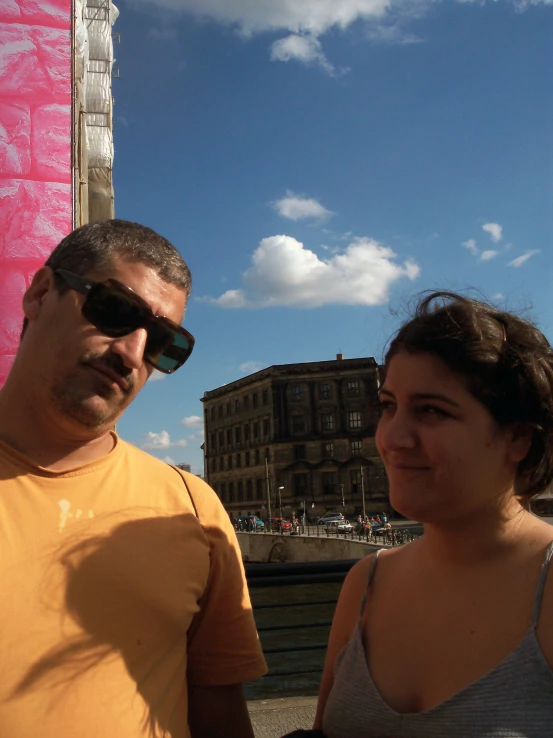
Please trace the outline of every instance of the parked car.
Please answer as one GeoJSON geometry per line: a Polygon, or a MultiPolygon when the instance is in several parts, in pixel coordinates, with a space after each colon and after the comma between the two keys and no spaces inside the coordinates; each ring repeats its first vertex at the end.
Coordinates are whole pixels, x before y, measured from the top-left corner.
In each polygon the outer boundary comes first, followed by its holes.
{"type": "Polygon", "coordinates": [[[329,521],[336,520],[345,520],[343,513],[327,513],[319,518],[317,522],[320,525],[326,525],[329,521]]]}
{"type": "Polygon", "coordinates": [[[325,526],[325,531],[329,533],[348,533],[352,531],[353,527],[348,520],[329,520],[325,526]]]}
{"type": "Polygon", "coordinates": [[[292,524],[290,521],[283,518],[277,518],[271,518],[271,530],[279,532],[288,532],[292,531],[292,524]]]}

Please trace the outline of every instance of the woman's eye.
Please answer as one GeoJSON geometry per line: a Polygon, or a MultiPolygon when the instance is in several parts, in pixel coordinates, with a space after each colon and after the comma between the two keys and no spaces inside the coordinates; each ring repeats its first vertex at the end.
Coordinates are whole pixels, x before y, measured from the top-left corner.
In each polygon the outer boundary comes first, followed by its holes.
{"type": "Polygon", "coordinates": [[[430,405],[420,406],[419,411],[420,413],[430,415],[435,415],[443,417],[450,417],[449,413],[439,407],[434,406],[430,405]]]}

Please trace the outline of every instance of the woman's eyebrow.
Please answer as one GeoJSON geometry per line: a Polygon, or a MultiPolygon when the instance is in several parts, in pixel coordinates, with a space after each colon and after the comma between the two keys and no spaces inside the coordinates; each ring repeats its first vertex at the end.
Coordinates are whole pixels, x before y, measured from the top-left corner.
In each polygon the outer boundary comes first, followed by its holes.
{"type": "MultiPolygon", "coordinates": [[[[419,393],[413,393],[409,399],[413,401],[428,400],[440,401],[454,408],[460,408],[459,404],[447,396],[439,393],[421,392],[419,393]]],[[[393,392],[384,387],[379,390],[380,395],[384,394],[393,398],[394,396],[393,392]]]]}

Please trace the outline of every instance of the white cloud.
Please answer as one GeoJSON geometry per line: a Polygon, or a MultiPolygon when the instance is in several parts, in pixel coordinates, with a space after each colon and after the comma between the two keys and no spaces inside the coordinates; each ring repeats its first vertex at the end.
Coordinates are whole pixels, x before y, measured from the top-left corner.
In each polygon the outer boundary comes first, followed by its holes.
{"type": "Polygon", "coordinates": [[[336,69],[327,59],[323,51],[320,41],[314,35],[302,35],[292,34],[274,42],[271,47],[271,60],[276,61],[287,62],[292,60],[301,62],[307,65],[317,65],[332,76],[336,73],[336,69]]]}
{"type": "Polygon", "coordinates": [[[502,240],[502,226],[496,223],[489,222],[482,226],[482,229],[490,235],[492,242],[497,243],[502,240]]]}
{"type": "Polygon", "coordinates": [[[370,238],[355,238],[343,252],[323,260],[293,237],[279,235],[263,239],[252,255],[252,266],[243,273],[244,288],[226,292],[218,298],[202,298],[222,307],[316,307],[333,304],[352,305],[373,305],[386,303],[390,287],[399,280],[406,278],[413,280],[419,276],[420,268],[413,260],[406,260],[402,265],[396,262],[397,256],[393,250],[370,238]]]}
{"type": "Polygon", "coordinates": [[[266,367],[266,364],[258,361],[249,361],[244,363],[239,366],[239,371],[245,374],[249,374],[254,373],[261,370],[266,367]]]}
{"type": "Polygon", "coordinates": [[[285,197],[272,203],[273,207],[281,216],[294,221],[305,219],[325,219],[332,215],[332,211],[328,210],[321,205],[317,200],[297,195],[291,191],[288,190],[285,197]]]}
{"type": "Polygon", "coordinates": [[[480,252],[476,246],[476,241],[473,239],[468,239],[468,240],[462,243],[462,246],[466,248],[472,255],[476,255],[480,252]]]}
{"type": "Polygon", "coordinates": [[[141,448],[145,450],[152,450],[167,449],[173,447],[183,447],[187,446],[187,439],[180,439],[176,441],[172,441],[170,435],[167,431],[163,430],[159,433],[150,432],[146,433],[144,442],[142,444],[141,448]]]}
{"type": "Polygon", "coordinates": [[[503,293],[499,292],[500,293],[496,293],[491,299],[497,302],[500,302],[505,300],[505,296],[503,293]]]}
{"type": "Polygon", "coordinates": [[[496,257],[499,253],[499,251],[495,250],[486,250],[481,253],[480,257],[481,261],[488,261],[496,257]]]}
{"type": "Polygon", "coordinates": [[[211,19],[224,24],[235,26],[245,35],[269,31],[288,31],[294,33],[307,33],[319,35],[335,27],[345,29],[357,20],[379,17],[388,9],[393,0],[312,0],[135,0],[135,5],[148,4],[190,13],[198,17],[211,19]]]}
{"type": "Polygon", "coordinates": [[[165,379],[167,375],[157,370],[154,370],[148,379],[148,382],[152,382],[161,381],[165,379]]]}
{"type": "Polygon", "coordinates": [[[526,252],[522,255],[516,258],[509,262],[508,261],[508,266],[512,267],[517,268],[521,266],[528,260],[536,254],[540,253],[540,249],[534,249],[526,252]]]}
{"type": "Polygon", "coordinates": [[[174,459],[169,456],[165,456],[162,460],[168,464],[175,465],[176,463],[174,459]]]}
{"type": "Polygon", "coordinates": [[[203,428],[203,418],[200,416],[188,416],[181,419],[180,424],[185,427],[192,428],[203,428]]]}
{"type": "Polygon", "coordinates": [[[204,428],[200,429],[195,433],[189,436],[185,439],[189,442],[194,442],[198,441],[203,442],[204,440],[204,428]]]}
{"type": "Polygon", "coordinates": [[[155,40],[159,40],[163,41],[175,39],[177,35],[176,29],[172,28],[167,28],[161,29],[153,27],[147,32],[147,37],[155,40]]]}

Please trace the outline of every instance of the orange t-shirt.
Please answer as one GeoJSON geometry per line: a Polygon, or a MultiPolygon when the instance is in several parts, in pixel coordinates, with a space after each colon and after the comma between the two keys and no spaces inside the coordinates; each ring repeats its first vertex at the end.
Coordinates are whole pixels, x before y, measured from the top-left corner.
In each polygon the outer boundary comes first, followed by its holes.
{"type": "Polygon", "coordinates": [[[176,470],[116,438],[115,450],[98,461],[59,474],[33,465],[28,459],[0,442],[0,736],[12,738],[187,738],[187,685],[226,685],[252,680],[266,671],[253,618],[238,545],[229,518],[212,489],[197,477],[176,470]],[[190,489],[197,511],[197,516],[183,480],[190,489]]]}

